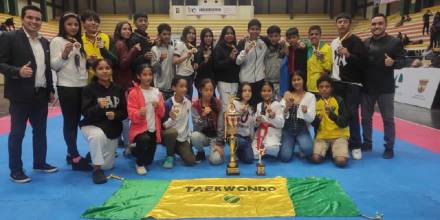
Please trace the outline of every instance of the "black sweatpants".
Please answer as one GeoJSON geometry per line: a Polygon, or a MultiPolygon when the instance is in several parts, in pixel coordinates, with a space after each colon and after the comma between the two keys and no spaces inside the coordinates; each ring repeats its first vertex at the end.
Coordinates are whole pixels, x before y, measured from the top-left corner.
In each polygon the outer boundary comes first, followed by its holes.
{"type": "Polygon", "coordinates": [[[146,132],[139,134],[135,137],[134,141],[136,145],[133,151],[133,155],[135,156],[137,165],[140,166],[144,166],[149,165],[153,162],[156,149],[156,134],[151,132],[146,132]]]}

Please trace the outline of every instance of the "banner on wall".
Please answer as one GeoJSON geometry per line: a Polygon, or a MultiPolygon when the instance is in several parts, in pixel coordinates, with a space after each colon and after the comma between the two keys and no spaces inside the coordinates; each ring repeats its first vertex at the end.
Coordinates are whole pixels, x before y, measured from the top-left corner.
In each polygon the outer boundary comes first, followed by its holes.
{"type": "Polygon", "coordinates": [[[395,85],[396,89],[395,94],[395,101],[397,102],[409,104],[418,106],[426,108],[431,108],[434,100],[435,95],[439,85],[440,79],[440,68],[404,68],[403,69],[395,70],[394,73],[395,85]]]}
{"type": "Polygon", "coordinates": [[[235,15],[236,13],[237,7],[235,6],[212,6],[206,5],[208,6],[186,6],[186,15],[191,15],[195,16],[200,15],[235,15]]]}
{"type": "Polygon", "coordinates": [[[398,2],[400,0],[377,0],[380,1],[381,4],[385,4],[394,2],[398,2]]]}

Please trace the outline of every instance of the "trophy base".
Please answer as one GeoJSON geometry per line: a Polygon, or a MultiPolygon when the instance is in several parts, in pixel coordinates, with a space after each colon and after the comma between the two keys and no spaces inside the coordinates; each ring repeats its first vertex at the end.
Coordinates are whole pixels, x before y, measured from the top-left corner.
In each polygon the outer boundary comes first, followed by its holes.
{"type": "Polygon", "coordinates": [[[265,176],[265,165],[261,163],[259,163],[257,164],[256,175],[259,176],[265,176]]]}
{"type": "Polygon", "coordinates": [[[240,172],[238,167],[231,167],[228,165],[226,170],[226,174],[229,176],[230,175],[240,175],[240,172]]]}

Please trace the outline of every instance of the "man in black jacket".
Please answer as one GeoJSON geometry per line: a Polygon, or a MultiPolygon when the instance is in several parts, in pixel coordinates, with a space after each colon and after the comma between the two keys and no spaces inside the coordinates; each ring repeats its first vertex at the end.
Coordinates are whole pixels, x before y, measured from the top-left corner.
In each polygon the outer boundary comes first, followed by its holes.
{"type": "Polygon", "coordinates": [[[386,159],[391,159],[394,155],[395,128],[394,119],[394,94],[395,90],[394,73],[394,69],[402,68],[405,64],[405,52],[402,44],[400,40],[387,34],[386,29],[387,22],[386,17],[382,14],[377,14],[371,18],[371,32],[373,36],[364,42],[368,54],[366,78],[364,92],[361,105],[362,115],[363,140],[364,142],[362,147],[364,151],[371,151],[372,147],[372,116],[374,112],[374,106],[377,101],[383,119],[384,129],[385,150],[383,156],[386,159]]]}
{"type": "Polygon", "coordinates": [[[23,164],[21,160],[22,148],[22,143],[28,119],[33,129],[33,169],[49,173],[56,172],[57,168],[46,163],[47,142],[46,131],[48,108],[48,101],[54,101],[54,91],[52,83],[52,75],[50,65],[49,42],[38,34],[41,27],[42,21],[42,14],[40,9],[34,6],[24,6],[21,14],[23,29],[3,34],[0,39],[0,71],[5,77],[5,97],[10,101],[11,129],[8,141],[10,177],[12,181],[19,183],[29,182],[31,180],[23,171],[23,164]]]}
{"type": "Polygon", "coordinates": [[[333,53],[333,70],[331,75],[334,80],[334,93],[344,99],[349,115],[348,119],[350,131],[349,146],[352,152],[352,158],[358,160],[362,158],[361,145],[360,124],[358,111],[361,101],[361,91],[364,80],[364,70],[366,59],[366,50],[361,39],[355,35],[351,33],[350,29],[351,25],[351,16],[347,14],[341,14],[336,17],[336,26],[339,34],[338,38],[334,39],[331,45],[333,53]]]}

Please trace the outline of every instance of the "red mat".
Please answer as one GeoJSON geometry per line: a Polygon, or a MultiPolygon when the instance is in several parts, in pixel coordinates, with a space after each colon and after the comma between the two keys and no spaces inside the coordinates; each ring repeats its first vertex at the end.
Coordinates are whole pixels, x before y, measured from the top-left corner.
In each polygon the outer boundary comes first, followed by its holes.
{"type": "MultiPolygon", "coordinates": [[[[2,135],[9,132],[10,130],[10,117],[9,115],[0,118],[0,135],[2,135]]],[[[50,107],[48,111],[48,118],[51,118],[61,114],[61,110],[60,107],[50,107]]]]}
{"type": "MultiPolygon", "coordinates": [[[[440,141],[437,139],[440,139],[440,130],[422,125],[399,118],[395,118],[396,138],[408,142],[437,153],[440,153],[440,141]]],[[[384,131],[382,119],[379,113],[375,112],[373,116],[373,128],[382,132],[384,131]]]]}

